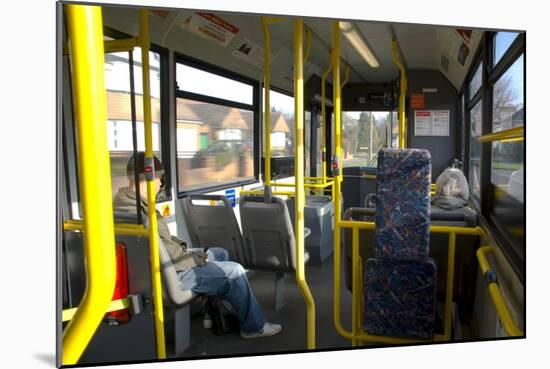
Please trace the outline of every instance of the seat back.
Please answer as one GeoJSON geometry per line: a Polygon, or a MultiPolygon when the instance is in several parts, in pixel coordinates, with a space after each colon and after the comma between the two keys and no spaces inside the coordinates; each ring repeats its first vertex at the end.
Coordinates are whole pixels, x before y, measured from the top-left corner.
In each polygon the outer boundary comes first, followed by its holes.
{"type": "Polygon", "coordinates": [[[229,259],[237,262],[246,267],[248,266],[248,256],[245,251],[241,232],[231,205],[225,196],[221,195],[190,195],[185,198],[182,201],[187,227],[195,247],[221,247],[227,250],[229,255],[229,259]]]}
{"type": "Polygon", "coordinates": [[[428,257],[429,247],[431,162],[428,150],[404,149],[382,149],[378,155],[377,187],[375,221],[376,220],[374,257],[367,260],[365,268],[365,297],[364,328],[371,334],[390,336],[430,338],[433,334],[435,319],[435,293],[436,271],[435,263],[428,257]]]}
{"type": "Polygon", "coordinates": [[[161,238],[159,237],[158,241],[159,247],[159,258],[162,277],[163,293],[163,300],[169,305],[184,305],[190,302],[194,296],[193,292],[190,290],[183,290],[178,280],[176,271],[171,259],[165,247],[161,238]]]}
{"type": "Polygon", "coordinates": [[[242,229],[245,246],[249,259],[249,268],[268,271],[291,272],[295,270],[296,263],[294,230],[286,204],[282,199],[275,197],[266,203],[263,196],[242,196],[239,203],[242,229]]]}
{"type": "Polygon", "coordinates": [[[376,206],[375,257],[382,258],[409,259],[423,259],[428,257],[429,239],[430,205],[431,167],[430,155],[427,150],[405,149],[384,149],[379,151],[378,160],[376,206]]]}

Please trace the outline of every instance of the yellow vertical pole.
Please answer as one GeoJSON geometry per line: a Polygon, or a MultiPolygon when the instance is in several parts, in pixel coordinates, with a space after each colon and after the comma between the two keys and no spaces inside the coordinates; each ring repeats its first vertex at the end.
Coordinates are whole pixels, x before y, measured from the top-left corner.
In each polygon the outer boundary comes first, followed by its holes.
{"type": "Polygon", "coordinates": [[[265,17],[261,17],[262,28],[264,35],[264,126],[265,148],[265,157],[264,161],[265,171],[264,186],[271,186],[271,174],[270,151],[271,147],[270,140],[271,127],[270,116],[270,35],[268,25],[268,21],[265,17]]]}
{"type": "Polygon", "coordinates": [[[399,68],[400,72],[400,85],[399,108],[399,122],[400,126],[399,135],[400,133],[399,142],[399,148],[406,148],[406,140],[405,107],[405,102],[407,86],[406,72],[401,62],[400,62],[397,54],[398,46],[397,41],[394,37],[392,40],[392,58],[395,65],[399,68]]]}
{"type": "Polygon", "coordinates": [[[110,160],[107,144],[107,127],[106,98],[104,78],[104,61],[103,32],[101,6],[66,5],[71,57],[74,71],[73,93],[75,98],[75,109],[78,132],[81,196],[83,212],[84,232],[84,247],[87,284],[84,294],[76,313],[64,331],[62,341],[62,365],[73,365],[77,363],[94,334],[103,317],[112,298],[116,279],[115,245],[111,190],[110,160]]]}
{"type": "Polygon", "coordinates": [[[359,265],[359,230],[357,227],[353,227],[352,232],[352,331],[353,337],[352,342],[352,346],[358,346],[359,324],[360,288],[359,265]]]}
{"type": "Polygon", "coordinates": [[[448,252],[447,271],[446,297],[445,302],[445,324],[444,335],[446,340],[450,340],[451,336],[452,306],[453,293],[454,281],[454,266],[455,262],[456,240],[456,234],[452,230],[449,234],[448,252]]]}
{"type": "Polygon", "coordinates": [[[305,203],[304,180],[304,138],[303,134],[304,130],[304,109],[303,105],[304,93],[303,68],[303,21],[296,18],[294,26],[294,80],[295,114],[295,189],[296,193],[295,210],[296,263],[296,279],[307,305],[307,349],[315,349],[315,306],[313,298],[305,279],[304,242],[304,207],[305,203]]]}
{"type": "Polygon", "coordinates": [[[322,113],[322,145],[321,149],[322,153],[322,172],[323,184],[327,184],[327,177],[326,172],[327,170],[326,165],[327,161],[326,154],[326,105],[325,101],[326,99],[326,80],[331,70],[332,70],[333,64],[332,56],[329,53],[330,60],[330,64],[325,72],[322,77],[321,93],[322,97],[321,107],[322,113]]]}
{"type": "MultiPolygon", "coordinates": [[[[340,226],[341,216],[341,169],[338,174],[334,174],[333,194],[334,210],[334,282],[334,302],[333,317],[337,331],[341,332],[345,332],[340,321],[340,282],[341,250],[340,246],[341,230],[340,226]]],[[[340,30],[338,21],[334,21],[332,29],[332,42],[333,46],[332,51],[333,87],[334,125],[335,155],[339,156],[341,152],[341,145],[340,126],[341,122],[340,67],[340,30]]]]}
{"type": "Polygon", "coordinates": [[[150,41],[149,36],[149,13],[146,8],[140,11],[140,29],[139,44],[141,48],[143,92],[144,123],[145,131],[145,166],[151,166],[153,174],[147,178],[147,195],[149,230],[150,258],[151,268],[151,280],[153,293],[157,354],[158,358],[162,359],[166,358],[166,354],[164,330],[164,319],[159,256],[158,233],[158,229],[156,213],[156,192],[154,176],[154,166],[152,144],[152,127],[151,108],[149,58],[150,41]]]}

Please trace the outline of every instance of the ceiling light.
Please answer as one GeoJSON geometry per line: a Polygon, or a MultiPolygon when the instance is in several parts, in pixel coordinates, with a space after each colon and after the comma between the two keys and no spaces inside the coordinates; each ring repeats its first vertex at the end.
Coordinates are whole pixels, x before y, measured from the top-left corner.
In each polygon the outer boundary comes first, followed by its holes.
{"type": "Polygon", "coordinates": [[[355,24],[350,22],[339,22],[340,29],[349,42],[352,44],[355,49],[370,66],[377,69],[380,65],[376,57],[369,46],[367,40],[363,37],[361,33],[355,24]]]}

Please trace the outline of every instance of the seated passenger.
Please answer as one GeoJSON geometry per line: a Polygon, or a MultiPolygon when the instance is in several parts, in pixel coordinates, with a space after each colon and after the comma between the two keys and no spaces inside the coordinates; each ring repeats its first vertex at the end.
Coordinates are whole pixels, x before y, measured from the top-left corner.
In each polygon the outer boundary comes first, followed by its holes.
{"type": "MultiPolygon", "coordinates": [[[[209,248],[206,253],[199,249],[188,248],[185,242],[171,235],[167,224],[157,210],[158,232],[161,240],[172,260],[182,289],[191,290],[196,293],[210,296],[217,295],[229,302],[236,312],[241,328],[241,337],[246,338],[266,337],[278,334],[282,329],[281,325],[267,322],[250,286],[244,268],[239,264],[228,260],[228,252],[222,248],[209,248]]],[[[127,176],[129,180],[129,186],[121,188],[115,196],[114,203],[115,208],[136,206],[134,163],[133,155],[127,165],[127,176]]],[[[137,172],[139,176],[139,187],[142,211],[147,212],[147,184],[144,174],[144,152],[139,152],[137,156],[137,172]]],[[[163,174],[163,168],[159,159],[154,156],[155,176],[155,186],[157,193],[161,187],[161,178],[163,174]]]]}

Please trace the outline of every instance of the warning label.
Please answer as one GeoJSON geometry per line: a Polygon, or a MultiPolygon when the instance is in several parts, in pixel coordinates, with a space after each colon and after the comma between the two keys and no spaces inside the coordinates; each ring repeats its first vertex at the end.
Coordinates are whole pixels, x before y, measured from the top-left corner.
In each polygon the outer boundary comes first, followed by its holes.
{"type": "Polygon", "coordinates": [[[212,13],[206,13],[198,12],[193,14],[182,23],[181,27],[186,29],[204,38],[214,42],[222,46],[226,47],[229,43],[239,31],[239,28],[212,13]]]}

